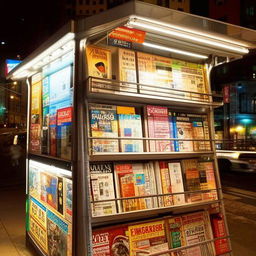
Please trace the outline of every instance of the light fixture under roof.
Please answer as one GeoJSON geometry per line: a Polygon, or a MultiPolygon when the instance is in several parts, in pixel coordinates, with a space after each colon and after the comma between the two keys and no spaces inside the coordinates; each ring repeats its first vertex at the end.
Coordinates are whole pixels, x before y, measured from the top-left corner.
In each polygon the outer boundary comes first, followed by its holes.
{"type": "Polygon", "coordinates": [[[144,42],[143,45],[149,47],[165,51],[174,53],[178,54],[192,57],[202,59],[207,59],[208,57],[208,56],[195,53],[190,52],[177,49],[163,46],[159,45],[146,42],[144,42]]]}
{"type": "Polygon", "coordinates": [[[220,49],[224,50],[228,52],[232,52],[243,55],[248,53],[249,51],[245,44],[239,42],[234,40],[229,40],[225,38],[214,36],[210,34],[206,33],[199,32],[188,29],[180,28],[177,26],[173,26],[169,24],[149,19],[133,16],[129,21],[127,25],[135,28],[142,29],[147,31],[159,33],[176,38],[195,43],[208,46],[216,49],[220,49]]]}

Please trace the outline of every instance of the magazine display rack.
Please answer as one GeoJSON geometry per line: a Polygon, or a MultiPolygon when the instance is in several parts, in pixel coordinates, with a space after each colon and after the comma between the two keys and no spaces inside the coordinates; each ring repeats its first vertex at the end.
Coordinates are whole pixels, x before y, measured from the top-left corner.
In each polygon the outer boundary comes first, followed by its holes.
{"type": "Polygon", "coordinates": [[[205,256],[232,255],[215,150],[213,109],[223,104],[214,100],[211,90],[209,75],[212,67],[220,60],[230,60],[242,57],[254,46],[248,37],[248,30],[169,9],[134,1],[86,19],[68,24],[9,74],[10,79],[27,79],[29,90],[28,120],[27,191],[27,242],[35,248],[39,255],[115,256],[162,255],[200,255],[205,256]]]}

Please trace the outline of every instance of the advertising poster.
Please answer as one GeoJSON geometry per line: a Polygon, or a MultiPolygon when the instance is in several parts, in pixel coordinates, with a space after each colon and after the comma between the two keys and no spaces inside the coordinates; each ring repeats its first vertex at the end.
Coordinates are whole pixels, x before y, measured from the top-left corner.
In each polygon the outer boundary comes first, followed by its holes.
{"type": "Polygon", "coordinates": [[[35,240],[46,253],[47,251],[47,241],[46,222],[46,207],[41,204],[41,203],[32,197],[30,198],[29,209],[29,231],[32,236],[35,240]]]}
{"type": "Polygon", "coordinates": [[[41,141],[40,137],[41,127],[41,108],[42,110],[41,102],[42,84],[41,77],[41,73],[38,73],[32,77],[31,96],[31,113],[30,140],[30,152],[41,153],[41,141]]]}
{"type": "Polygon", "coordinates": [[[55,255],[64,256],[68,256],[68,239],[69,235],[68,224],[48,209],[47,214],[47,228],[48,248],[48,255],[51,256],[57,256],[55,255]]]}

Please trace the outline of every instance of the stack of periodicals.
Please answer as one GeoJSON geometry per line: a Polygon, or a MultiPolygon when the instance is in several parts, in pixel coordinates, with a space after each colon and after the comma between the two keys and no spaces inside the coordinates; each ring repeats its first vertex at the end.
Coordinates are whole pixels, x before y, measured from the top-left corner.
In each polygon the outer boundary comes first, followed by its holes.
{"type": "Polygon", "coordinates": [[[206,94],[207,92],[205,74],[205,69],[204,65],[155,55],[131,50],[112,47],[105,48],[93,45],[89,45],[86,52],[88,65],[88,75],[95,78],[91,90],[92,92],[96,92],[116,94],[122,93],[126,95],[133,94],[142,94],[148,96],[156,96],[174,98],[178,99],[185,98],[200,101],[208,102],[209,98],[206,94]],[[113,85],[107,80],[114,78],[121,83],[113,85]],[[137,87],[136,83],[140,83],[137,87]]]}
{"type": "Polygon", "coordinates": [[[70,179],[56,175],[30,163],[29,176],[29,232],[34,239],[38,242],[43,251],[49,255],[64,255],[71,256],[72,248],[72,182],[70,179]],[[60,244],[62,245],[56,248],[56,244],[60,244]]]}
{"type": "Polygon", "coordinates": [[[213,201],[218,199],[214,171],[214,165],[212,160],[199,158],[197,159],[190,159],[166,161],[130,162],[103,162],[90,164],[91,189],[92,209],[92,214],[94,217],[134,211],[145,210],[162,207],[169,207],[204,201],[213,201]]]}
{"type": "Polygon", "coordinates": [[[112,256],[116,255],[129,256],[144,256],[158,253],[158,255],[167,256],[176,256],[180,255],[185,256],[212,256],[224,254],[229,252],[229,246],[226,234],[223,217],[220,215],[209,215],[209,211],[200,211],[192,213],[167,217],[160,219],[154,219],[150,221],[138,222],[98,229],[93,230],[93,256],[112,256]],[[176,250],[173,252],[167,252],[171,249],[177,249],[181,247],[185,249],[176,250]],[[213,241],[214,238],[221,238],[214,242],[213,241]],[[189,248],[184,248],[185,246],[189,246],[189,248]],[[201,243],[200,246],[196,244],[201,243]]]}
{"type": "Polygon", "coordinates": [[[209,139],[209,131],[207,115],[203,114],[197,114],[176,112],[166,107],[147,105],[144,109],[145,114],[142,116],[143,109],[133,107],[98,104],[89,104],[89,110],[90,114],[91,142],[92,154],[102,153],[133,152],[144,152],[144,146],[147,152],[187,152],[210,151],[211,147],[209,139]],[[143,137],[143,120],[144,122],[144,133],[148,139],[144,144],[142,139],[143,137]],[[118,140],[118,137],[127,138],[118,140]],[[158,138],[162,140],[155,140],[158,138]]]}

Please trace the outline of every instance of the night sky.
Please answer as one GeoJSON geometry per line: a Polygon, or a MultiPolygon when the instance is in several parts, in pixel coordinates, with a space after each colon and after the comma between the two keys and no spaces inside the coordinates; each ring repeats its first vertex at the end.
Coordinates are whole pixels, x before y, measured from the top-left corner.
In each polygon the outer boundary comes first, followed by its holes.
{"type": "Polygon", "coordinates": [[[17,58],[17,55],[21,55],[21,60],[34,50],[61,26],[63,22],[63,13],[59,11],[61,4],[64,0],[44,0],[40,1],[32,0],[2,0],[0,10],[0,62],[8,58],[17,58]],[[39,6],[41,2],[43,5],[39,6]]]}

